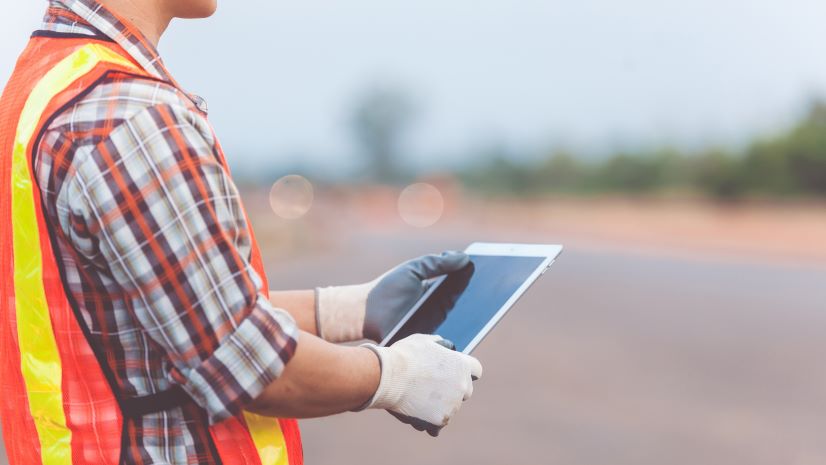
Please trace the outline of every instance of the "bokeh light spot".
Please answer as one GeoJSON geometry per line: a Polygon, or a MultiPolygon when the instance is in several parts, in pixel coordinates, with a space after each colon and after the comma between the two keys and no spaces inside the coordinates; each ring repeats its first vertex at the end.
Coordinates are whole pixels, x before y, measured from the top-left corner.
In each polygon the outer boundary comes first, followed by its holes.
{"type": "Polygon", "coordinates": [[[401,217],[406,223],[412,226],[420,228],[425,228],[431,226],[439,221],[444,211],[444,199],[439,189],[432,185],[427,183],[415,183],[408,186],[401,192],[398,202],[398,210],[401,217]]]}
{"type": "Polygon", "coordinates": [[[274,213],[278,216],[285,219],[297,219],[302,217],[311,209],[314,198],[314,192],[312,184],[305,178],[299,175],[288,175],[281,178],[274,183],[270,191],[269,198],[270,205],[274,213]]]}

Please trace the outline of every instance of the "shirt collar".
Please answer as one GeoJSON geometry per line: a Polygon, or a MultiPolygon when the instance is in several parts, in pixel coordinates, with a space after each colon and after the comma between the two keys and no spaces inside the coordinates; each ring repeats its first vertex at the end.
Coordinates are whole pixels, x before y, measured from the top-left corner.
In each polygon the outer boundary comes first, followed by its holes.
{"type": "Polygon", "coordinates": [[[50,0],[49,7],[43,22],[43,28],[51,31],[90,35],[103,35],[113,40],[119,45],[148,72],[155,77],[174,83],[173,79],[165,67],[155,46],[133,25],[94,0],[50,0]]]}

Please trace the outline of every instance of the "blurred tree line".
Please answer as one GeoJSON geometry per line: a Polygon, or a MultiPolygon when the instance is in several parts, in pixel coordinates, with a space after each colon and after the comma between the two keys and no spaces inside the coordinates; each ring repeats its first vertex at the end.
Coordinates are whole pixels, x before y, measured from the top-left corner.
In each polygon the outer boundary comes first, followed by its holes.
{"type": "MultiPolygon", "coordinates": [[[[621,152],[599,159],[587,159],[565,150],[559,150],[527,162],[522,154],[498,148],[473,156],[474,162],[454,171],[464,185],[477,192],[495,194],[538,195],[548,193],[565,193],[579,195],[615,193],[646,195],[669,193],[700,193],[723,201],[752,196],[775,197],[826,197],[826,101],[815,101],[797,122],[788,129],[770,137],[760,138],[738,149],[712,148],[691,152],[670,148],[621,152]]],[[[368,182],[403,184],[416,179],[416,172],[403,164],[406,135],[417,114],[417,106],[402,90],[389,87],[373,87],[361,95],[352,111],[348,125],[363,163],[360,175],[341,174],[338,180],[334,174],[328,181],[354,183],[368,182]]],[[[256,167],[239,166],[241,180],[251,183],[267,183],[290,171],[285,166],[256,167]]],[[[292,172],[309,172],[313,169],[292,167],[292,172]]]]}
{"type": "Polygon", "coordinates": [[[527,195],[546,193],[569,193],[573,194],[608,193],[653,194],[674,191],[700,192],[717,199],[731,200],[749,196],[809,196],[826,197],[826,102],[819,101],[812,104],[802,118],[788,130],[773,137],[759,139],[738,150],[711,148],[695,153],[687,153],[668,148],[632,153],[619,153],[604,159],[587,161],[567,151],[558,151],[532,162],[521,162],[503,151],[487,155],[487,162],[459,172],[460,178],[468,187],[482,192],[527,195]]]}

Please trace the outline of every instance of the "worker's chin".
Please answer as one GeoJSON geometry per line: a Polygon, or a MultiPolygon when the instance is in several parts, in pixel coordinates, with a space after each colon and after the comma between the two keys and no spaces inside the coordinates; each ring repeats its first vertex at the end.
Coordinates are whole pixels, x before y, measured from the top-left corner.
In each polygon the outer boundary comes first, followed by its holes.
{"type": "Polygon", "coordinates": [[[180,7],[176,15],[179,18],[191,19],[206,18],[211,16],[217,11],[217,0],[192,0],[190,1],[181,1],[179,4],[180,7]]]}

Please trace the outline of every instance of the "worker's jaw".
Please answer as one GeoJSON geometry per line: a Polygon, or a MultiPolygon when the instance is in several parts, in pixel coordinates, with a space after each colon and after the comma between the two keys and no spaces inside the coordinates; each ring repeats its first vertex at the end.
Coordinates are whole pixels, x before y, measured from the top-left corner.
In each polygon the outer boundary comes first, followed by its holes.
{"type": "Polygon", "coordinates": [[[181,18],[205,18],[214,14],[217,8],[217,0],[166,0],[169,8],[172,12],[174,17],[181,18]]]}

